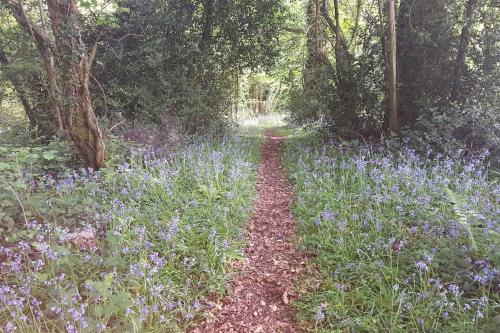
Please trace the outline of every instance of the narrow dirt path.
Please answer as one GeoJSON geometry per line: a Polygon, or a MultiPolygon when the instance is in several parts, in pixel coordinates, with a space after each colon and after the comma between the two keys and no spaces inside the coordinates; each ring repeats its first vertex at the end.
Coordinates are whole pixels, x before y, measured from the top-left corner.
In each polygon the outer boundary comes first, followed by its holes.
{"type": "Polygon", "coordinates": [[[258,197],[247,232],[247,238],[250,244],[246,250],[246,260],[241,262],[236,265],[239,274],[232,283],[231,294],[222,300],[220,308],[214,315],[214,319],[209,322],[202,323],[195,332],[247,333],[298,332],[298,327],[294,317],[294,313],[289,303],[295,296],[293,292],[293,283],[302,268],[304,258],[291,242],[295,233],[295,222],[290,212],[293,196],[292,190],[281,163],[281,154],[283,142],[283,138],[274,136],[270,130],[265,130],[266,141],[262,148],[262,160],[258,177],[258,197]]]}

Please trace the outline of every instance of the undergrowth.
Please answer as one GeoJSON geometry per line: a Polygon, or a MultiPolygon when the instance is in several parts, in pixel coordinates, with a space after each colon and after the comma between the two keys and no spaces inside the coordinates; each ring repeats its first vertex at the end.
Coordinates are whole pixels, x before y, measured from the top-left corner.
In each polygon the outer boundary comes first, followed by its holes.
{"type": "Polygon", "coordinates": [[[247,135],[229,135],[222,139],[196,139],[175,153],[159,156],[148,150],[136,150],[127,161],[97,172],[91,170],[69,171],[63,176],[54,173],[52,167],[61,162],[55,149],[3,147],[0,182],[1,206],[0,227],[0,332],[183,332],[202,315],[203,300],[212,293],[222,293],[230,276],[227,270],[229,261],[242,256],[244,225],[250,212],[255,194],[256,163],[259,159],[259,140],[253,132],[247,135]]]}
{"type": "Polygon", "coordinates": [[[312,287],[296,305],[303,319],[312,323],[317,332],[496,332],[500,324],[500,244],[499,203],[500,187],[494,177],[489,177],[481,159],[463,162],[448,159],[432,160],[418,156],[411,151],[391,152],[386,149],[357,144],[325,145],[313,137],[299,137],[289,139],[285,149],[285,163],[296,192],[296,203],[293,211],[297,218],[304,248],[313,255],[320,279],[317,288],[312,287]]]}

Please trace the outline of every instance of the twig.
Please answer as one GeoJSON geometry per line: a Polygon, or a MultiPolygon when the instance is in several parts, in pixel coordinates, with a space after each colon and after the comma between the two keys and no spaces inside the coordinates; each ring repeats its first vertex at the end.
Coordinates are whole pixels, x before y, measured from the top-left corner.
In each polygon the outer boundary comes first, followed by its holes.
{"type": "Polygon", "coordinates": [[[123,119],[109,128],[108,131],[109,132],[111,133],[115,128],[125,123],[126,122],[126,118],[123,119]]]}

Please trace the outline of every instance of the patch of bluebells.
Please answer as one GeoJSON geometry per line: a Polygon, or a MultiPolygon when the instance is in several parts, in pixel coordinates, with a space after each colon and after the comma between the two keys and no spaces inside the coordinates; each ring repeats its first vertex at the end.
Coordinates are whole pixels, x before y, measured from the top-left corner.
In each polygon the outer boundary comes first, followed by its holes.
{"type": "Polygon", "coordinates": [[[152,325],[165,331],[179,331],[185,322],[199,317],[203,308],[201,298],[225,281],[225,266],[229,260],[228,254],[240,249],[244,223],[250,213],[253,202],[258,145],[250,140],[230,136],[216,140],[197,140],[173,154],[160,154],[154,149],[141,149],[134,151],[130,160],[116,167],[98,171],[84,169],[68,173],[59,178],[47,177],[46,182],[37,184],[37,190],[42,191],[51,207],[59,214],[54,222],[54,211],[44,217],[45,222],[30,220],[20,231],[21,239],[14,242],[4,242],[0,248],[0,331],[16,332],[21,328],[39,328],[43,331],[100,332],[111,329],[110,325],[140,325],[139,331],[148,331],[152,325]],[[65,210],[79,213],[76,223],[61,212],[65,210]]]}
{"type": "Polygon", "coordinates": [[[328,328],[337,329],[329,323],[346,322],[351,331],[361,330],[352,318],[364,318],[369,325],[379,321],[380,325],[365,330],[385,330],[393,325],[407,329],[413,324],[411,331],[427,330],[427,324],[438,330],[447,326],[459,331],[490,325],[494,317],[499,314],[500,296],[500,245],[497,241],[500,237],[500,197],[498,184],[491,180],[481,157],[467,160],[455,160],[439,157],[432,159],[418,155],[410,149],[404,149],[396,154],[383,147],[347,145],[342,148],[309,145],[306,141],[290,141],[285,148],[285,162],[296,191],[297,202],[293,210],[298,219],[304,245],[316,254],[316,260],[326,281],[319,290],[305,295],[303,301],[311,306],[309,314],[315,312],[314,321],[328,328]],[[331,321],[323,320],[323,314],[329,313],[316,305],[320,304],[333,304],[338,317],[331,321]],[[377,304],[373,309],[374,322],[370,320],[362,309],[377,304]],[[401,303],[401,312],[385,305],[401,303]],[[337,286],[351,286],[339,294],[337,286]],[[396,318],[392,322],[382,318],[396,318]]]}

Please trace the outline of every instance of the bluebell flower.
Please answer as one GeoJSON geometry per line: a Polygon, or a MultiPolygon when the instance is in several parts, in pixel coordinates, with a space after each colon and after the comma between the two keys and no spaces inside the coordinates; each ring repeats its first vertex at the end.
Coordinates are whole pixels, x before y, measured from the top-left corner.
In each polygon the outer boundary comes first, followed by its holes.
{"type": "Polygon", "coordinates": [[[429,268],[425,262],[421,261],[417,261],[415,264],[419,271],[422,272],[426,272],[430,269],[429,268]]]}

